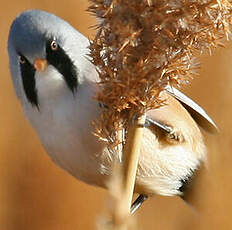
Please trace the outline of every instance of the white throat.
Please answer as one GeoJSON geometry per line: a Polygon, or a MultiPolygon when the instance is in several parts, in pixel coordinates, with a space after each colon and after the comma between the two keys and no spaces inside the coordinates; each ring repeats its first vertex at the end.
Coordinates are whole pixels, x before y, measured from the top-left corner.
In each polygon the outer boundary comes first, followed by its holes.
{"type": "Polygon", "coordinates": [[[91,121],[96,119],[99,115],[99,108],[98,104],[93,98],[95,91],[96,84],[87,80],[78,85],[77,92],[73,93],[67,86],[61,74],[58,73],[52,66],[48,66],[46,72],[41,73],[37,72],[35,76],[36,80],[36,85],[38,96],[39,106],[39,110],[28,102],[24,104],[25,114],[37,132],[45,149],[49,155],[55,162],[57,164],[79,179],[91,184],[96,183],[90,180],[97,177],[95,176],[101,173],[96,171],[98,163],[96,158],[102,151],[102,146],[93,134],[93,129],[91,121]]]}

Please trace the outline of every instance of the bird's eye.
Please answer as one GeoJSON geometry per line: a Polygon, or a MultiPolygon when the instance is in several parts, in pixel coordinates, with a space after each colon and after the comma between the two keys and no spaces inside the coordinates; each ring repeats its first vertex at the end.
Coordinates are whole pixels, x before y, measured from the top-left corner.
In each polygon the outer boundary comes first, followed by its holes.
{"type": "Polygon", "coordinates": [[[25,58],[21,55],[18,56],[18,57],[20,64],[25,64],[26,62],[25,58]]]}
{"type": "Polygon", "coordinates": [[[51,49],[54,51],[58,49],[58,45],[56,41],[53,40],[50,45],[51,49]]]}

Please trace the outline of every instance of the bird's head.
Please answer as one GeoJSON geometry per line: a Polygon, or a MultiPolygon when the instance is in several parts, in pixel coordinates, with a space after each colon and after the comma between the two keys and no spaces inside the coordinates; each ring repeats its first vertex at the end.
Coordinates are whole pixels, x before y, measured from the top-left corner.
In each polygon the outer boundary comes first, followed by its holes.
{"type": "Polygon", "coordinates": [[[91,66],[87,58],[89,41],[69,24],[60,18],[52,14],[38,10],[29,10],[19,15],[12,24],[9,35],[8,44],[8,49],[11,73],[15,89],[17,95],[23,103],[28,103],[39,108],[41,98],[56,94],[61,88],[67,90],[71,93],[76,93],[80,84],[82,83],[86,66],[91,66]]]}

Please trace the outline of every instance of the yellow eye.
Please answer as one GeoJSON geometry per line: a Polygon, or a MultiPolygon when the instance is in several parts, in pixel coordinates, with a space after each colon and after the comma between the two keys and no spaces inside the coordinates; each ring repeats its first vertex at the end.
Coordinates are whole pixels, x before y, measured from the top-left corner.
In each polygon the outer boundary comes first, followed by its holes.
{"type": "Polygon", "coordinates": [[[23,56],[19,55],[18,57],[20,64],[25,64],[26,62],[25,58],[23,56]]]}
{"type": "Polygon", "coordinates": [[[56,41],[53,40],[50,45],[51,49],[54,51],[58,49],[58,43],[57,45],[56,41]]]}

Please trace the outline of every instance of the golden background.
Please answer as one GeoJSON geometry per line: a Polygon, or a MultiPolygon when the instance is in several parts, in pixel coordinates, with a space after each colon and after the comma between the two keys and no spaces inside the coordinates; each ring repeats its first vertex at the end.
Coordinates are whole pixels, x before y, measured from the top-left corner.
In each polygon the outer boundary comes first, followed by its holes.
{"type": "MultiPolygon", "coordinates": [[[[1,2],[0,11],[0,64],[1,68],[0,89],[0,200],[0,230],[29,230],[33,229],[54,230],[95,229],[98,221],[109,204],[109,198],[107,192],[84,184],[76,180],[53,164],[44,151],[36,135],[23,115],[20,105],[15,96],[10,77],[8,65],[7,46],[7,39],[10,25],[17,14],[24,10],[33,8],[46,10],[56,14],[68,21],[76,28],[90,38],[94,36],[94,31],[88,28],[96,22],[85,10],[88,5],[87,0],[46,1],[42,0],[10,0],[1,2]]],[[[192,208],[176,197],[155,197],[146,202],[138,214],[138,229],[163,229],[167,230],[220,229],[232,229],[232,183],[232,99],[232,46],[228,42],[225,48],[221,48],[215,51],[212,56],[201,56],[202,67],[199,76],[193,80],[191,86],[185,87],[185,92],[205,108],[219,126],[220,131],[219,135],[205,135],[209,150],[209,157],[208,172],[200,178],[196,188],[195,205],[199,211],[197,212],[192,208]]]]}

